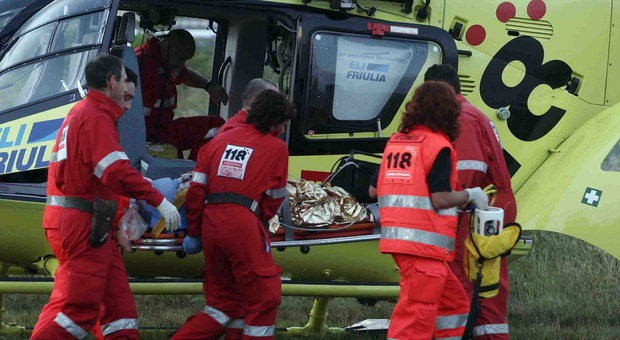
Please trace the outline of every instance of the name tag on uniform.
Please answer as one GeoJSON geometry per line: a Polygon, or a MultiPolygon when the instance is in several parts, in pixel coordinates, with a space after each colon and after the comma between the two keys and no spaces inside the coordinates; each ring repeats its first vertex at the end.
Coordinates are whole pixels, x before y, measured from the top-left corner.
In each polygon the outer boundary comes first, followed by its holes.
{"type": "Polygon", "coordinates": [[[217,175],[220,176],[243,180],[249,160],[253,152],[252,148],[236,146],[229,144],[222,155],[219,165],[217,175]]]}
{"type": "Polygon", "coordinates": [[[59,141],[57,153],[57,161],[59,162],[65,160],[67,157],[67,136],[69,127],[69,123],[63,130],[59,141]]]}

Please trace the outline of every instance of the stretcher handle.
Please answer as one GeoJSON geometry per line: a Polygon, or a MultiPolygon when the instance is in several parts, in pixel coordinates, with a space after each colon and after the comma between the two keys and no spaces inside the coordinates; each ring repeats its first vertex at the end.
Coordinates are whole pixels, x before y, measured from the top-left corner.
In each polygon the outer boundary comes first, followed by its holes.
{"type": "MultiPolygon", "coordinates": [[[[186,196],[188,189],[185,189],[179,192],[178,192],[174,199],[173,199],[172,203],[177,209],[181,209],[181,208],[185,202],[186,196]]],[[[159,236],[164,229],[166,225],[165,226],[165,221],[162,216],[157,222],[153,228],[151,232],[153,238],[159,238],[159,236]]]]}

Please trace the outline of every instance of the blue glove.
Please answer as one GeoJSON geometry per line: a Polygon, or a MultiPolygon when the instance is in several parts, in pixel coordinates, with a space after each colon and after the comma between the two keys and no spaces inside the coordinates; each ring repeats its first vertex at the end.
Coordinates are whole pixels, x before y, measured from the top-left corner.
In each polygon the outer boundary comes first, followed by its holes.
{"type": "Polygon", "coordinates": [[[183,249],[186,254],[194,254],[198,253],[202,251],[202,248],[201,237],[193,237],[188,235],[184,238],[183,245],[183,249]]]}

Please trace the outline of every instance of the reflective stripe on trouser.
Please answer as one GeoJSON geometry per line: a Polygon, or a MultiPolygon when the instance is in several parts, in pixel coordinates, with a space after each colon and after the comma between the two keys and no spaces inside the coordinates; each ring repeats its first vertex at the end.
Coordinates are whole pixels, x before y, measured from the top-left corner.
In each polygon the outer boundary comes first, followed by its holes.
{"type": "Polygon", "coordinates": [[[436,320],[435,327],[438,330],[452,329],[454,328],[465,327],[467,322],[468,317],[469,313],[463,313],[465,314],[450,315],[438,316],[436,320]]]}
{"type": "Polygon", "coordinates": [[[106,336],[112,333],[123,330],[138,330],[138,320],[134,318],[123,318],[125,319],[120,319],[109,323],[105,325],[102,325],[102,332],[104,336],[106,336]]]}
{"type": "Polygon", "coordinates": [[[69,333],[78,339],[83,339],[89,333],[82,328],[62,312],[59,312],[54,320],[55,323],[57,324],[69,333]]]}
{"type": "Polygon", "coordinates": [[[243,334],[248,336],[255,337],[272,337],[274,334],[275,326],[253,326],[245,325],[243,330],[243,334]]]}
{"type": "Polygon", "coordinates": [[[388,339],[444,339],[459,338],[463,335],[469,309],[469,301],[461,285],[444,261],[416,256],[400,254],[391,254],[400,270],[401,277],[400,286],[400,296],[398,302],[394,308],[388,331],[388,339]]]}
{"type": "Polygon", "coordinates": [[[499,334],[509,334],[509,328],[508,324],[487,324],[483,325],[480,325],[473,328],[473,335],[476,336],[488,335],[499,334]]]}
{"type": "MultiPolygon", "coordinates": [[[[93,215],[73,209],[64,209],[61,216],[59,229],[66,255],[65,268],[67,272],[66,297],[60,312],[84,330],[90,330],[99,318],[102,304],[104,308],[104,314],[101,318],[101,323],[105,325],[121,319],[137,319],[137,312],[125,269],[123,260],[116,247],[116,242],[110,239],[102,247],[94,248],[89,245],[90,226],[93,215]]],[[[35,339],[69,339],[69,333],[57,323],[51,323],[41,329],[35,339]]],[[[107,336],[112,338],[122,336],[128,339],[138,339],[138,329],[121,329],[107,336]]]]}
{"type": "Polygon", "coordinates": [[[203,312],[211,317],[221,325],[225,327],[227,327],[231,320],[226,314],[219,310],[210,306],[206,306],[203,311],[203,312]]]}
{"type": "Polygon", "coordinates": [[[243,319],[234,319],[236,320],[232,320],[227,327],[230,329],[244,329],[245,324],[243,319]]]}

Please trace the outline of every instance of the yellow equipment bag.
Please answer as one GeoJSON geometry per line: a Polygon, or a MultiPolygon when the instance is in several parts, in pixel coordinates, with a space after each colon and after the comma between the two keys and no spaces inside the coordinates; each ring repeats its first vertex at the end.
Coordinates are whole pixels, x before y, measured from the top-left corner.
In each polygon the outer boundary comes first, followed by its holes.
{"type": "Polygon", "coordinates": [[[521,234],[521,226],[517,223],[511,223],[504,226],[502,231],[498,235],[486,236],[473,233],[471,227],[469,234],[464,243],[467,251],[464,252],[463,266],[469,282],[475,282],[479,285],[478,296],[485,298],[490,298],[498,295],[499,291],[500,263],[502,257],[509,255],[511,251],[517,243],[521,234]]]}
{"type": "Polygon", "coordinates": [[[169,159],[178,159],[178,151],[176,147],[172,144],[158,143],[147,143],[147,153],[153,157],[169,159]]]}

